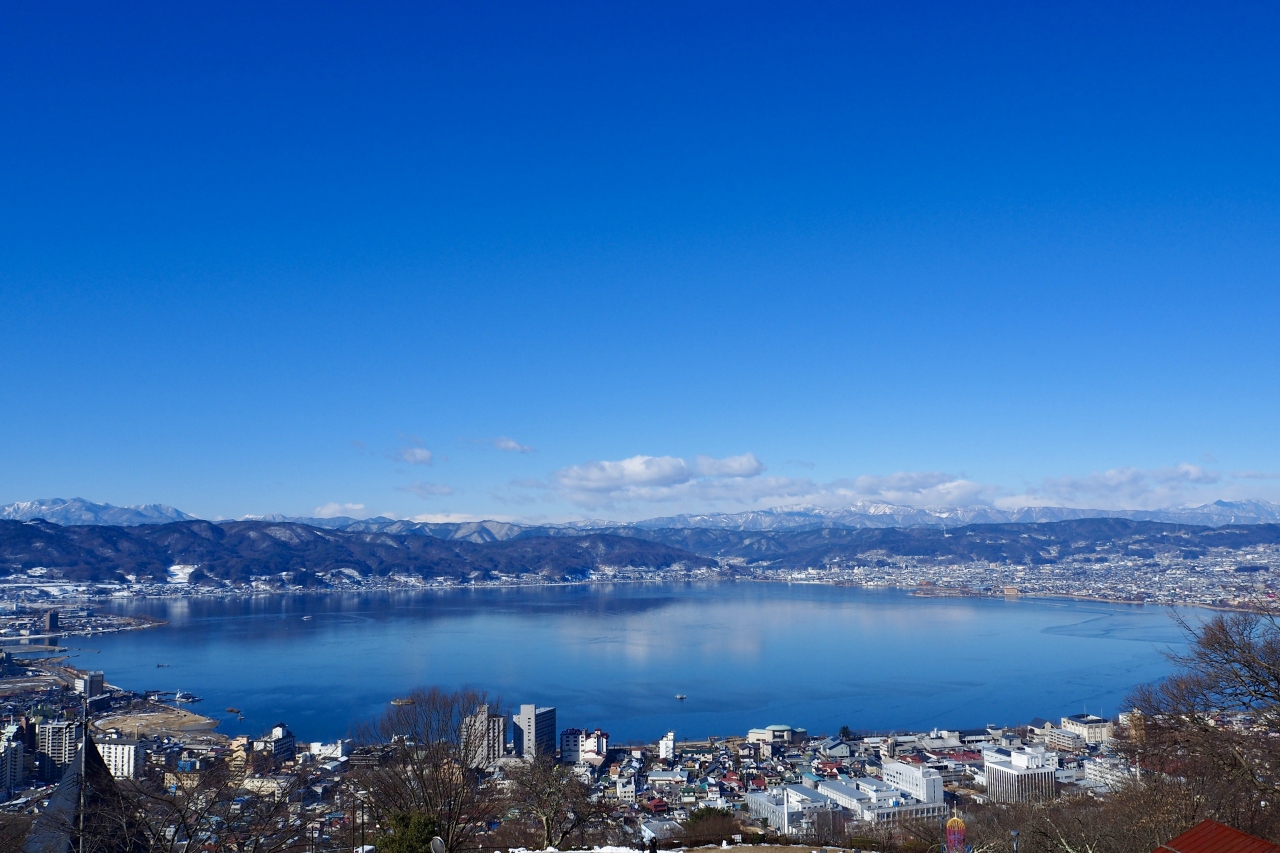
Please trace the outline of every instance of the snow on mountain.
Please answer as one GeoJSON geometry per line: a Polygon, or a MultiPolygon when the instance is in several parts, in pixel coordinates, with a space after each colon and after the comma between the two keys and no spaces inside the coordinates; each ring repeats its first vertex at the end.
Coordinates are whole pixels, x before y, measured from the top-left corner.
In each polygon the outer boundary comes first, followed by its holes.
{"type": "Polygon", "coordinates": [[[196,518],[167,505],[153,504],[122,507],[91,502],[82,498],[64,499],[56,498],[20,502],[0,507],[0,519],[7,520],[27,521],[39,518],[64,526],[91,525],[132,526],[190,520],[196,518]]]}
{"type": "Polygon", "coordinates": [[[1089,518],[1116,518],[1214,526],[1238,524],[1280,523],[1280,505],[1264,501],[1250,500],[1236,502],[1220,501],[1200,506],[1179,507],[1156,510],[1107,510],[1061,507],[1024,507],[1007,510],[983,506],[957,507],[909,507],[877,502],[861,501],[846,507],[789,506],[730,514],[683,515],[655,518],[632,523],[641,529],[700,528],[762,531],[844,527],[849,528],[892,528],[930,526],[955,527],[976,524],[1051,522],[1089,518]]]}
{"type": "MultiPolygon", "coordinates": [[[[594,519],[560,524],[528,525],[494,521],[439,523],[416,522],[379,517],[364,519],[347,517],[319,518],[278,515],[245,516],[242,520],[298,523],[321,528],[359,532],[414,533],[447,539],[486,542],[528,535],[574,535],[591,531],[633,528],[644,530],[706,528],[740,531],[787,531],[827,528],[959,527],[973,524],[1040,523],[1093,518],[1118,518],[1220,527],[1241,524],[1280,523],[1280,505],[1260,500],[1244,500],[1152,510],[1109,510],[1056,507],[1022,507],[1009,510],[986,506],[952,507],[913,507],[863,500],[845,507],[832,508],[798,505],[735,513],[687,514],[631,522],[611,522],[594,519]]],[[[104,525],[129,526],[191,520],[195,517],[163,504],[120,507],[75,498],[28,501],[0,507],[0,519],[25,521],[40,518],[61,525],[104,525]]]]}

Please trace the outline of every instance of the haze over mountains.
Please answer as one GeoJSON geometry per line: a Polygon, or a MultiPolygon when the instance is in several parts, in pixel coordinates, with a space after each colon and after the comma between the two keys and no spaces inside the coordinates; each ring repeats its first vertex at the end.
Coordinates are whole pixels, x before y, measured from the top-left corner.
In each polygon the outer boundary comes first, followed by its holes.
{"type": "MultiPolygon", "coordinates": [[[[629,522],[594,520],[542,525],[491,521],[442,523],[418,522],[380,517],[360,519],[349,517],[321,518],[282,515],[250,516],[240,520],[298,523],[325,529],[399,533],[416,532],[448,539],[503,540],[537,529],[549,535],[575,535],[581,532],[634,528],[646,530],[703,528],[739,531],[772,531],[841,528],[857,529],[868,528],[958,527],[976,524],[1041,523],[1093,518],[1111,518],[1219,527],[1228,525],[1280,523],[1280,505],[1257,499],[1150,510],[1109,510],[1060,507],[1025,507],[1006,510],[988,506],[946,507],[914,507],[862,500],[845,507],[788,506],[736,513],[687,514],[629,522]]],[[[24,501],[0,507],[0,520],[26,521],[40,518],[59,525],[131,526],[193,520],[197,518],[167,505],[155,504],[119,507],[78,498],[24,501]]]]}

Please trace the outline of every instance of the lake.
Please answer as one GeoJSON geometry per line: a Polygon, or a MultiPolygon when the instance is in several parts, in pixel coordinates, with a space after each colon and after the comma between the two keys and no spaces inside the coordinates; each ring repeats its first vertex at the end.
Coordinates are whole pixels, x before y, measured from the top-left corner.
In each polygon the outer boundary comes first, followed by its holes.
{"type": "Polygon", "coordinates": [[[1019,723],[1084,711],[1112,716],[1134,686],[1161,678],[1171,669],[1162,652],[1184,647],[1180,631],[1164,608],[1063,600],[914,597],[903,591],[786,583],[727,582],[700,584],[637,584],[144,600],[110,605],[113,610],[165,618],[165,627],[88,638],[71,636],[72,666],[105,670],[107,682],[130,689],[183,689],[205,698],[192,708],[221,720],[220,732],[255,735],[282,720],[304,741],[345,736],[353,722],[379,713],[390,699],[418,685],[476,686],[512,705],[531,702],[558,707],[558,728],[600,726],[617,742],[653,741],[671,728],[682,738],[745,733],[748,728],[780,723],[833,734],[842,724],[858,730],[950,728],[1019,723]],[[240,708],[246,720],[223,713],[225,707],[240,708]]]}

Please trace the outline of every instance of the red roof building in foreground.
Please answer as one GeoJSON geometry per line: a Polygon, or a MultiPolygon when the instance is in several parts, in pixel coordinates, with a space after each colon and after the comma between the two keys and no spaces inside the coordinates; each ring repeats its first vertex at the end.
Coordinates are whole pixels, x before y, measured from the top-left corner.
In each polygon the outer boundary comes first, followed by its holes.
{"type": "Polygon", "coordinates": [[[1211,820],[1206,819],[1191,829],[1160,846],[1152,853],[1280,853],[1280,846],[1211,820]]]}

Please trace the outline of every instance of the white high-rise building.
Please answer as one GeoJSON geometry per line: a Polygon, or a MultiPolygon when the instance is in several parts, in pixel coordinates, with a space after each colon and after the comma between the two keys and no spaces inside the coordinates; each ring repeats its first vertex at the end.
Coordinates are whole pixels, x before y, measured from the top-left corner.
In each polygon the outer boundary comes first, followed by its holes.
{"type": "Polygon", "coordinates": [[[143,765],[144,750],[138,742],[130,740],[107,739],[96,743],[99,752],[114,778],[136,780],[143,765]]]}
{"type": "Polygon", "coordinates": [[[469,716],[464,720],[463,747],[466,761],[474,768],[488,767],[498,761],[504,753],[506,741],[506,716],[497,713],[486,704],[479,707],[475,714],[469,716]]]}
{"type": "Polygon", "coordinates": [[[513,741],[515,753],[520,757],[531,760],[540,754],[554,755],[557,746],[556,739],[556,711],[555,707],[539,708],[531,704],[519,706],[519,712],[513,716],[513,741]]]}
{"type": "Polygon", "coordinates": [[[893,760],[883,761],[881,776],[884,782],[924,803],[935,803],[942,802],[944,798],[943,780],[940,773],[935,769],[893,760]]]}
{"type": "Polygon", "coordinates": [[[675,754],[675,735],[674,731],[669,731],[659,742],[658,756],[660,760],[674,760],[675,754]]]}

